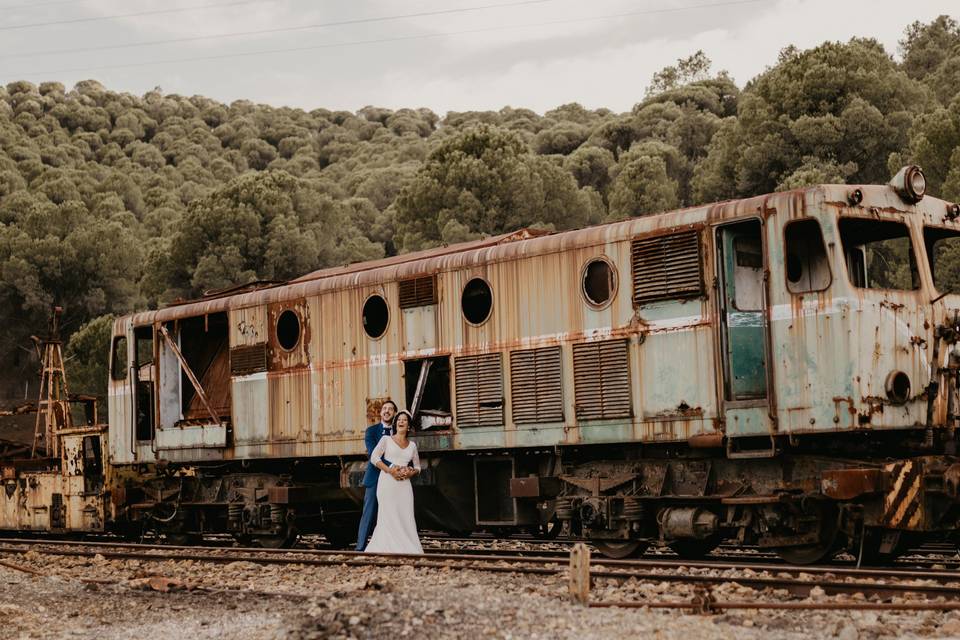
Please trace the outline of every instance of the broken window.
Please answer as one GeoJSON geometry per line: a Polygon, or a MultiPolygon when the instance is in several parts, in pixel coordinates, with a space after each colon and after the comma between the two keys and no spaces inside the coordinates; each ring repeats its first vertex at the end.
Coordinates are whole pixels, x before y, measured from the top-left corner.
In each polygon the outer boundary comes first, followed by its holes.
{"type": "Polygon", "coordinates": [[[155,425],[155,391],[153,371],[153,326],[143,326],[134,328],[134,349],[136,380],[136,420],[135,431],[136,439],[140,441],[153,440],[155,425]]]}
{"type": "Polygon", "coordinates": [[[831,282],[831,273],[821,230],[818,222],[813,218],[789,223],[785,229],[785,260],[787,289],[794,293],[801,293],[826,290],[831,282]]]}
{"type": "Polygon", "coordinates": [[[758,227],[756,236],[752,233],[745,233],[736,236],[733,242],[734,256],[733,272],[734,280],[734,308],[740,311],[757,311],[763,309],[764,288],[762,243],[758,227]]]}
{"type": "Polygon", "coordinates": [[[611,298],[616,287],[614,271],[609,262],[602,258],[598,258],[590,261],[584,270],[582,282],[582,291],[589,304],[598,307],[604,306],[611,298]]]}
{"type": "Polygon", "coordinates": [[[913,250],[908,227],[902,223],[871,218],[841,218],[838,223],[850,281],[854,286],[863,288],[913,290],[919,288],[919,279],[915,254],[913,250]]]}
{"type": "Polygon", "coordinates": [[[924,239],[928,259],[935,286],[940,293],[960,293],[960,232],[950,229],[931,227],[924,227],[924,239]]]}
{"type": "Polygon", "coordinates": [[[127,350],[127,340],[125,336],[114,337],[111,361],[111,378],[116,381],[126,380],[128,375],[127,350]]]}
{"type": "MultiPolygon", "coordinates": [[[[231,380],[228,341],[228,322],[226,313],[216,313],[208,315],[179,320],[179,347],[184,359],[205,393],[211,409],[220,417],[229,416],[231,412],[231,380]]],[[[211,417],[185,371],[181,367],[181,410],[185,420],[207,420],[211,417]]],[[[299,320],[295,313],[291,312],[296,319],[299,339],[299,320]]]]}
{"type": "Polygon", "coordinates": [[[449,429],[452,423],[450,384],[450,366],[448,357],[427,358],[404,361],[405,393],[406,405],[415,419],[415,428],[422,430],[449,429]]]}
{"type": "Polygon", "coordinates": [[[83,455],[83,464],[84,492],[88,494],[95,493],[101,489],[103,482],[103,469],[101,440],[99,435],[92,435],[90,436],[85,436],[82,441],[83,455]]]}

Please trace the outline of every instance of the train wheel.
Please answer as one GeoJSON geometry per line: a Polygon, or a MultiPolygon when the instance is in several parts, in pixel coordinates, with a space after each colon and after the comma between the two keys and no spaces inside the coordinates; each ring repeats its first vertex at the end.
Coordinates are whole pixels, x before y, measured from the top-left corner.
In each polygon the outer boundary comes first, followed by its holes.
{"type": "Polygon", "coordinates": [[[645,552],[649,545],[647,542],[638,540],[594,540],[593,543],[604,557],[612,559],[622,559],[639,556],[645,552]]]}
{"type": "Polygon", "coordinates": [[[804,516],[819,523],[818,542],[811,544],[776,548],[776,552],[779,557],[791,564],[804,565],[812,564],[832,558],[838,550],[837,507],[831,503],[820,500],[811,500],[804,506],[804,516]]]}
{"type": "Polygon", "coordinates": [[[720,543],[720,539],[711,537],[703,540],[689,539],[681,539],[673,541],[668,545],[671,550],[683,559],[692,560],[702,559],[711,553],[720,543]]]}

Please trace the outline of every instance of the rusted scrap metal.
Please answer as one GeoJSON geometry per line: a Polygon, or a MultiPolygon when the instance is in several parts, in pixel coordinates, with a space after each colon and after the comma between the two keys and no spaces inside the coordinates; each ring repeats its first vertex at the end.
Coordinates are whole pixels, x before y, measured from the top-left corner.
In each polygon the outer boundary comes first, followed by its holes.
{"type": "Polygon", "coordinates": [[[38,445],[42,439],[45,456],[56,458],[59,454],[60,443],[56,435],[58,431],[71,428],[72,420],[69,405],[69,396],[62,352],[62,344],[59,333],[59,324],[62,313],[62,307],[53,307],[49,327],[48,336],[42,340],[37,340],[37,347],[41,355],[41,379],[31,457],[36,457],[38,445]]]}
{"type": "Polygon", "coordinates": [[[840,500],[848,500],[861,495],[885,490],[887,478],[882,469],[876,468],[856,468],[848,469],[825,470],[821,475],[821,489],[825,496],[840,500]]]}
{"type": "Polygon", "coordinates": [[[0,560],[0,566],[1,566],[17,571],[30,574],[39,576],[44,574],[44,573],[33,568],[21,565],[4,560],[0,560]]]}

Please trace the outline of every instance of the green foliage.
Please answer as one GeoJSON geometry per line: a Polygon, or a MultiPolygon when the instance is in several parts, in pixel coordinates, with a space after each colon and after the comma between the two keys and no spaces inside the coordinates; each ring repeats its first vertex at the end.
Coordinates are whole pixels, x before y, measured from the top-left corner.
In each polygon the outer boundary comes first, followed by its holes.
{"type": "Polygon", "coordinates": [[[322,267],[381,257],[384,249],[363,236],[348,216],[349,206],[334,200],[310,183],[282,171],[266,171],[241,176],[209,195],[193,202],[164,248],[152,254],[149,268],[156,271],[169,287],[163,291],[148,291],[164,300],[177,296],[194,296],[205,290],[223,288],[256,280],[286,280],[322,267]]]}
{"type": "Polygon", "coordinates": [[[555,229],[576,228],[596,219],[588,198],[578,190],[577,183],[569,173],[553,162],[532,154],[520,135],[500,127],[481,124],[469,128],[443,142],[430,156],[414,180],[402,190],[396,201],[397,229],[404,249],[420,248],[514,230],[526,226],[537,225],[555,229]]]}
{"type": "Polygon", "coordinates": [[[648,95],[669,91],[685,84],[708,78],[712,63],[702,50],[698,51],[687,58],[679,59],[676,65],[664,67],[661,71],[655,73],[647,90],[648,95]]]}
{"type": "Polygon", "coordinates": [[[887,157],[907,147],[909,127],[918,114],[929,108],[928,93],[919,82],[910,78],[875,40],[853,39],[848,44],[826,43],[808,51],[784,50],[778,64],[751,82],[739,100],[736,124],[711,139],[707,159],[696,168],[694,199],[702,201],[737,195],[749,195],[772,191],[812,165],[842,167],[842,176],[853,182],[882,183],[888,179],[887,157]]]}
{"type": "Polygon", "coordinates": [[[109,361],[111,334],[114,319],[113,315],[105,315],[96,318],[81,326],[69,339],[64,354],[68,386],[71,393],[82,393],[106,397],[107,389],[107,372],[109,361]]]}

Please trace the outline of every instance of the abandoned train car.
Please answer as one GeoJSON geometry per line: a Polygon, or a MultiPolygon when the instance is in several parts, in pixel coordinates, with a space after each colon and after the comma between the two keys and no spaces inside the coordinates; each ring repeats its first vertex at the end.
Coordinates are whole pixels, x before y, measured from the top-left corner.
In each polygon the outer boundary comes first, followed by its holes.
{"type": "Polygon", "coordinates": [[[925,195],[922,171],[908,166],[885,187],[828,185],[703,206],[562,233],[527,231],[317,272],[281,285],[257,285],[115,320],[111,350],[107,459],[110,527],[131,532],[149,528],[178,540],[217,530],[265,545],[287,545],[300,532],[319,531],[344,544],[355,534],[364,458],[363,431],[388,396],[416,415],[415,436],[426,466],[415,485],[419,525],[452,531],[529,529],[550,535],[564,529],[590,537],[607,555],[623,557],[662,543],[687,556],[704,555],[725,538],[772,549],[794,563],[820,560],[844,544],[888,557],[919,535],[953,536],[960,513],[960,464],[955,456],[957,374],[960,369],[960,300],[942,267],[960,242],[959,206],[925,195]]]}

